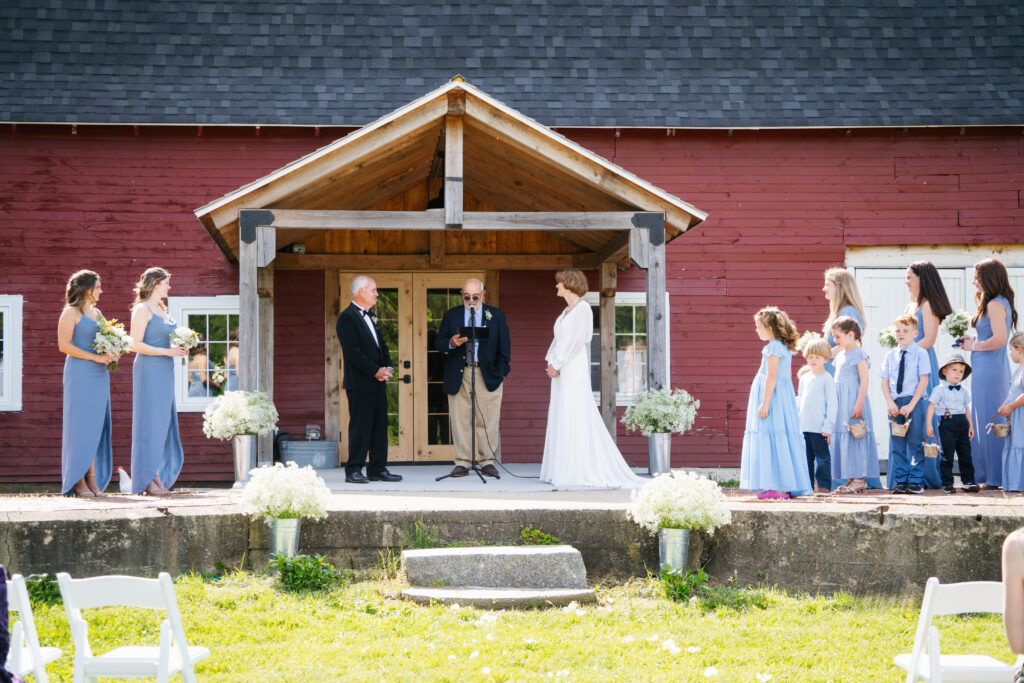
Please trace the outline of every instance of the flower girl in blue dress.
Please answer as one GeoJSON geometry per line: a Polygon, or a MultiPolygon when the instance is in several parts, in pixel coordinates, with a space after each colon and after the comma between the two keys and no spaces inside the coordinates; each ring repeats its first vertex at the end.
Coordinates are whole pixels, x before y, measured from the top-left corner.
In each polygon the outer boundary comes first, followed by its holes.
{"type": "Polygon", "coordinates": [[[806,495],[813,492],[806,461],[806,452],[791,374],[791,361],[798,337],[797,328],[784,312],[772,306],[761,310],[754,316],[755,328],[759,338],[769,343],[763,348],[760,368],[752,383],[747,412],[741,462],[741,489],[759,491],[758,499],[788,498],[792,495],[806,495]]]}
{"type": "Polygon", "coordinates": [[[830,444],[833,479],[847,479],[846,483],[836,489],[836,493],[860,493],[867,488],[866,478],[879,477],[878,453],[873,430],[870,406],[867,396],[869,373],[869,359],[860,344],[862,332],[860,325],[851,317],[840,317],[834,322],[832,330],[837,346],[842,350],[837,354],[835,379],[838,398],[837,418],[830,444]],[[866,433],[858,438],[853,436],[848,427],[860,419],[866,425],[866,433]]]}

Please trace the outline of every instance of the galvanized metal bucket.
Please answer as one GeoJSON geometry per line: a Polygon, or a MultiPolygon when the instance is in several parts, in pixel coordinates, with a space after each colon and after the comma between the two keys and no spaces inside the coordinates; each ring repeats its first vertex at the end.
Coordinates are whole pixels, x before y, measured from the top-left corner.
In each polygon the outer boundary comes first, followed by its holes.
{"type": "Polygon", "coordinates": [[[294,557],[298,552],[298,544],[301,525],[301,517],[292,519],[275,519],[269,522],[269,537],[270,553],[272,557],[278,554],[283,554],[289,557],[294,557]]]}
{"type": "Polygon", "coordinates": [[[667,564],[673,570],[685,571],[687,563],[690,529],[659,528],[659,549],[660,563],[663,566],[667,564]]]}
{"type": "Polygon", "coordinates": [[[257,435],[248,434],[235,436],[232,441],[233,449],[235,483],[233,488],[243,488],[248,481],[250,470],[256,467],[257,459],[257,435]]]}
{"type": "Polygon", "coordinates": [[[666,473],[671,472],[671,433],[654,433],[649,437],[648,444],[649,466],[649,474],[653,475],[657,474],[666,473]]]}

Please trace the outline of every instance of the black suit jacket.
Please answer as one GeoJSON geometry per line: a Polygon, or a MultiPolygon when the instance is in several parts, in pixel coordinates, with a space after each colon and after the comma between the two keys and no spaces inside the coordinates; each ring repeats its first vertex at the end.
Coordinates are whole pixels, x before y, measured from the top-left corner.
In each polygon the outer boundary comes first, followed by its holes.
{"type": "Polygon", "coordinates": [[[342,349],[344,373],[343,388],[352,391],[384,391],[386,383],[378,381],[374,376],[381,367],[393,367],[390,355],[379,326],[374,325],[380,345],[379,348],[364,320],[359,307],[352,303],[337,317],[336,330],[342,349]]]}
{"type": "MultiPolygon", "coordinates": [[[[498,309],[484,304],[477,325],[490,328],[488,339],[479,341],[478,357],[481,373],[488,391],[495,391],[510,371],[510,336],[504,313],[498,309]]],[[[465,365],[465,351],[469,342],[455,349],[450,348],[450,340],[464,324],[465,306],[458,306],[447,311],[443,317],[435,342],[437,350],[446,355],[443,387],[445,392],[450,395],[458,394],[462,381],[462,372],[465,365]]]]}

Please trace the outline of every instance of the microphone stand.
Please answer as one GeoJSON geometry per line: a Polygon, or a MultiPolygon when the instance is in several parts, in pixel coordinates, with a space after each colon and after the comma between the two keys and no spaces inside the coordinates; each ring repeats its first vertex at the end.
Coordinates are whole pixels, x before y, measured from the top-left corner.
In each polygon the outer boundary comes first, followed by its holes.
{"type": "MultiPolygon", "coordinates": [[[[478,475],[482,483],[487,484],[486,479],[477,463],[476,454],[476,402],[477,398],[475,384],[476,368],[469,365],[473,356],[469,350],[478,353],[476,342],[476,324],[470,327],[470,340],[464,352],[465,356],[466,367],[471,373],[471,464],[468,469],[478,475]]],[[[471,317],[475,322],[475,307],[470,306],[471,317]]],[[[434,479],[439,481],[452,476],[450,473],[434,479]]]]}

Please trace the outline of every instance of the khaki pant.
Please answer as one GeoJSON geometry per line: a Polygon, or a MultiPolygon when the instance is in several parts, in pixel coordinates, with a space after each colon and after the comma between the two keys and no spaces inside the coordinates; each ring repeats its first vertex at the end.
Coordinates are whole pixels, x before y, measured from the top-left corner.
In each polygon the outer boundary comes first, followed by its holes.
{"type": "Polygon", "coordinates": [[[469,467],[471,463],[471,369],[475,375],[477,403],[476,426],[476,442],[477,464],[483,466],[500,460],[500,416],[503,385],[499,386],[494,392],[488,391],[479,368],[467,366],[463,371],[463,379],[459,392],[448,397],[452,435],[456,452],[455,465],[469,467]]]}

